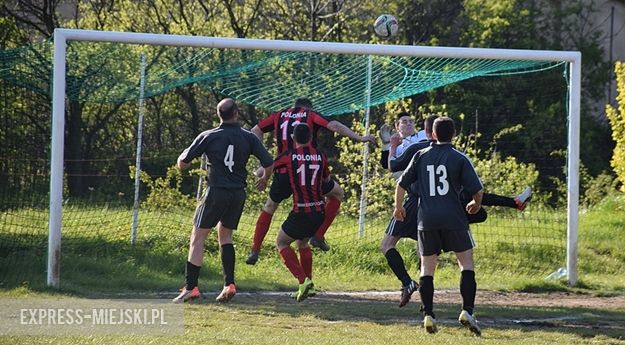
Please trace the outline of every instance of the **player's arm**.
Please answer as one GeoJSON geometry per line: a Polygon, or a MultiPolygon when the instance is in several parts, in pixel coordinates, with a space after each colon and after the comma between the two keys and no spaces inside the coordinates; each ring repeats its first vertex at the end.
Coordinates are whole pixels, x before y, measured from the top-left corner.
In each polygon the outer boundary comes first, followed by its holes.
{"type": "Polygon", "coordinates": [[[480,210],[483,194],[483,189],[472,195],[472,200],[466,205],[466,209],[467,213],[471,214],[475,214],[480,210]]]}
{"type": "Polygon", "coordinates": [[[395,219],[399,221],[403,221],[405,217],[406,212],[403,206],[403,201],[407,190],[409,189],[410,185],[416,181],[418,176],[417,173],[417,168],[418,162],[420,155],[415,154],[411,161],[409,166],[405,170],[399,179],[396,186],[395,193],[394,206],[394,210],[393,215],[395,219]]]}
{"type": "Polygon", "coordinates": [[[357,142],[369,142],[375,145],[376,141],[374,136],[370,134],[363,136],[357,134],[349,128],[338,121],[332,120],[327,124],[326,128],[343,136],[345,136],[357,142]]]}
{"type": "Polygon", "coordinates": [[[480,179],[471,162],[468,158],[464,157],[463,161],[462,172],[461,179],[462,177],[462,187],[472,196],[472,200],[466,205],[466,211],[470,214],[474,214],[478,212],[481,207],[482,200],[483,196],[483,186],[480,179]]]}
{"type": "Polygon", "coordinates": [[[389,153],[388,169],[392,172],[402,171],[406,169],[410,163],[411,160],[416,153],[427,146],[421,144],[421,143],[410,145],[399,157],[393,158],[389,153]]]}
{"type": "Polygon", "coordinates": [[[260,140],[256,137],[252,137],[252,154],[258,158],[263,168],[263,173],[256,182],[256,186],[259,190],[263,190],[267,185],[269,178],[270,178],[274,168],[274,162],[270,154],[262,144],[260,140]]]}
{"type": "Polygon", "coordinates": [[[202,133],[196,137],[191,145],[184,150],[179,156],[177,160],[177,167],[182,170],[187,169],[192,164],[190,164],[192,160],[202,155],[207,142],[208,136],[206,133],[202,133]]]}
{"type": "Polygon", "coordinates": [[[262,140],[263,132],[257,124],[250,130],[259,140],[262,140]]]}

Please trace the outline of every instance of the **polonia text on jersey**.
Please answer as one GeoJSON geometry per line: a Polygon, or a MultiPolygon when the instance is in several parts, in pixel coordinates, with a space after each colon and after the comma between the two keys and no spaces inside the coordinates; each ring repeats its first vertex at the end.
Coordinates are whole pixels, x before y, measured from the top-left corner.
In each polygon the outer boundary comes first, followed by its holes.
{"type": "Polygon", "coordinates": [[[302,111],[295,113],[289,112],[291,111],[285,111],[287,112],[282,112],[280,116],[282,118],[296,118],[296,119],[305,117],[307,116],[307,112],[306,111],[302,111]]]}
{"type": "Polygon", "coordinates": [[[294,154],[296,153],[292,154],[292,160],[301,161],[320,161],[322,160],[322,156],[319,154],[294,154]]]}

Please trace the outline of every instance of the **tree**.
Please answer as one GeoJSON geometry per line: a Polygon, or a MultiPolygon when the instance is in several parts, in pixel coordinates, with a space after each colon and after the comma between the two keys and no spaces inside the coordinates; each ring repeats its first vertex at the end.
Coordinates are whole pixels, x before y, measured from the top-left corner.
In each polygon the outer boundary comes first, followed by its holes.
{"type": "Polygon", "coordinates": [[[625,62],[616,63],[615,69],[617,81],[617,89],[618,93],[617,98],[618,106],[615,110],[611,105],[607,105],[606,111],[612,130],[612,137],[616,143],[616,147],[614,148],[611,161],[611,165],[618,178],[621,183],[621,191],[625,192],[625,62]]]}

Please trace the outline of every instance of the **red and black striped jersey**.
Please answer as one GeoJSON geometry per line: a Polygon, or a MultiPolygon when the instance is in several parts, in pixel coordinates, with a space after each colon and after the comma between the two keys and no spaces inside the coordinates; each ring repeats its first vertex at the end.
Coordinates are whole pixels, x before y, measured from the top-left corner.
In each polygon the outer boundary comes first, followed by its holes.
{"type": "Polygon", "coordinates": [[[293,193],[293,212],[320,212],[324,210],[324,199],[322,195],[322,185],[324,180],[329,176],[329,172],[326,157],[318,150],[309,144],[304,146],[285,151],[276,158],[274,165],[276,169],[283,168],[288,172],[290,187],[293,193]]]}
{"type": "Polygon", "coordinates": [[[322,127],[327,128],[328,123],[333,121],[310,109],[298,107],[291,107],[275,113],[259,122],[258,126],[264,134],[273,130],[278,149],[278,155],[290,149],[294,148],[294,142],[292,138],[292,134],[295,126],[300,123],[306,123],[311,130],[312,136],[312,146],[316,147],[317,132],[322,127]]]}

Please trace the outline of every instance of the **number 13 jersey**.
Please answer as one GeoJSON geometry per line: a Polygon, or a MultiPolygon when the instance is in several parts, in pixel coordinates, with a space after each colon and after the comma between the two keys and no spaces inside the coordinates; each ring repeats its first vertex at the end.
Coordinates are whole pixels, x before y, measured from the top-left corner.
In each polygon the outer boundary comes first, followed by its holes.
{"type": "Polygon", "coordinates": [[[449,144],[436,144],[417,152],[398,182],[402,188],[409,190],[410,184],[417,181],[420,200],[418,214],[418,229],[424,231],[440,230],[465,231],[469,229],[467,218],[465,214],[465,205],[461,204],[459,194],[463,190],[472,195],[482,190],[483,186],[469,158],[449,144]]]}

